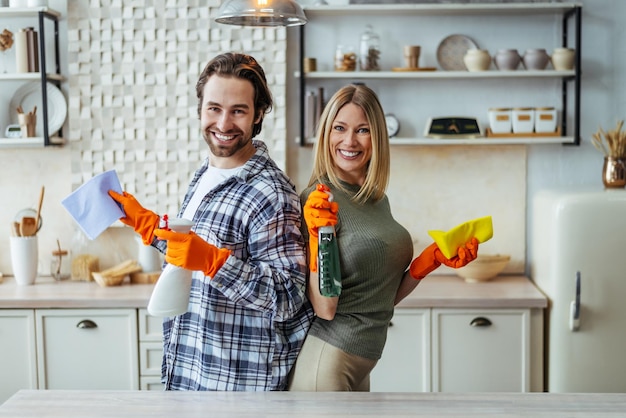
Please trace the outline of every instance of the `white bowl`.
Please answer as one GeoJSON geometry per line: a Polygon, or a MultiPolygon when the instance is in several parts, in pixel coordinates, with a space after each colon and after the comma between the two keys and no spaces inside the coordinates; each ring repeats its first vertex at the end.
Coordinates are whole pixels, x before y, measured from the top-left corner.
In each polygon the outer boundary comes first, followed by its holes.
{"type": "Polygon", "coordinates": [[[478,254],[477,258],[467,265],[456,270],[457,275],[465,279],[466,282],[471,283],[486,281],[490,280],[502,272],[510,260],[510,255],[490,254],[478,254]]]}

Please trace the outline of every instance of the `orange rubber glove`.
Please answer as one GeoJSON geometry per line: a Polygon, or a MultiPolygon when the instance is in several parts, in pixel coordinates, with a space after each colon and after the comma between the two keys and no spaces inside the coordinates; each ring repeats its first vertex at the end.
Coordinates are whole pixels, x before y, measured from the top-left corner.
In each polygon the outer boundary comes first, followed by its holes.
{"type": "Polygon", "coordinates": [[[335,226],[337,223],[338,204],[329,200],[331,197],[330,190],[327,185],[318,184],[315,190],[310,193],[304,206],[303,211],[304,217],[309,234],[309,249],[310,271],[317,272],[318,234],[318,228],[324,226],[335,226]]]}
{"type": "Polygon", "coordinates": [[[159,225],[159,216],[155,213],[142,207],[140,203],[136,200],[134,196],[124,191],[122,195],[110,189],[108,193],[116,202],[122,205],[123,210],[126,216],[120,219],[121,222],[133,228],[142,238],[142,242],[146,245],[150,245],[153,240],[153,232],[159,225]]]}
{"type": "Polygon", "coordinates": [[[427,247],[418,257],[414,259],[410,266],[410,274],[415,280],[420,280],[443,264],[452,268],[460,268],[477,258],[478,250],[478,240],[474,237],[467,243],[458,249],[458,254],[450,259],[446,258],[442,253],[436,243],[434,243],[427,247]]]}
{"type": "Polygon", "coordinates": [[[167,248],[165,256],[165,261],[171,264],[188,270],[201,271],[207,276],[213,277],[224,264],[231,254],[231,250],[217,248],[217,247],[207,242],[192,231],[188,233],[181,233],[169,230],[161,229],[156,229],[153,234],[160,239],[167,240],[167,248]]]}

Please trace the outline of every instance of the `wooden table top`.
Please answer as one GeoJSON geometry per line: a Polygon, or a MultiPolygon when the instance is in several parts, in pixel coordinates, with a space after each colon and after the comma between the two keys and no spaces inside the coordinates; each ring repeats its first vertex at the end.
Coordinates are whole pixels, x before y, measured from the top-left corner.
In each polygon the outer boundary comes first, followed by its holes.
{"type": "Polygon", "coordinates": [[[626,394],[561,394],[539,393],[476,393],[456,394],[434,393],[292,392],[170,392],[148,391],[103,391],[21,390],[0,406],[0,418],[10,417],[31,418],[103,418],[118,417],[149,418],[226,417],[230,418],[263,417],[296,417],[301,418],[316,417],[477,417],[546,417],[555,418],[624,417],[626,413],[626,394]]]}
{"type": "MultiPolygon", "coordinates": [[[[500,276],[488,282],[468,284],[456,275],[431,275],[422,281],[416,289],[398,307],[405,308],[547,308],[547,299],[526,276],[500,276]]],[[[95,282],[69,281],[57,282],[50,277],[39,277],[32,286],[18,286],[12,277],[5,277],[0,287],[0,309],[43,308],[146,308],[154,286],[150,284],[131,284],[127,281],[120,286],[102,287],[95,282]]]]}

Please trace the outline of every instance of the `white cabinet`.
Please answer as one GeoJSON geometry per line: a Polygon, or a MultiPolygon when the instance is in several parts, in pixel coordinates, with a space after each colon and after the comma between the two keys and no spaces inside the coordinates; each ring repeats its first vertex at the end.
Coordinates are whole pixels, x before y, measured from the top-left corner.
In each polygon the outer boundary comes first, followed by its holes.
{"type": "Polygon", "coordinates": [[[378,362],[371,374],[370,381],[370,389],[374,392],[430,392],[430,309],[397,309],[391,321],[387,335],[387,342],[382,357],[378,362]]]}
{"type": "Polygon", "coordinates": [[[137,316],[137,309],[42,309],[36,311],[37,349],[37,359],[40,389],[106,389],[131,390],[139,388],[137,355],[138,351],[137,316]]]}
{"type": "Polygon", "coordinates": [[[161,368],[163,356],[162,329],[162,325],[163,319],[158,317],[150,316],[145,309],[139,309],[139,353],[140,375],[140,386],[142,390],[163,390],[164,386],[161,382],[161,368]]]}
{"type": "MultiPolygon", "coordinates": [[[[386,112],[394,114],[400,121],[400,133],[390,140],[392,144],[431,145],[458,145],[567,143],[579,145],[581,26],[581,4],[548,2],[464,4],[442,4],[356,4],[337,6],[324,5],[305,7],[309,22],[299,28],[300,62],[295,64],[301,107],[300,145],[310,144],[311,138],[305,130],[307,93],[317,94],[322,87],[325,101],[341,86],[354,82],[365,83],[376,91],[386,112]],[[458,34],[475,41],[479,48],[488,50],[493,57],[498,49],[517,49],[522,55],[526,49],[544,48],[550,53],[557,47],[572,47],[578,52],[574,70],[558,71],[554,69],[503,71],[493,67],[489,71],[469,72],[464,70],[403,71],[404,61],[402,50],[405,45],[421,45],[420,67],[438,67],[440,47],[450,34],[458,34]],[[492,107],[547,107],[555,107],[560,113],[560,130],[550,135],[539,134],[481,138],[457,137],[450,141],[423,137],[429,117],[475,117],[485,132],[488,125],[488,109],[492,107]],[[361,35],[369,24],[381,37],[380,71],[334,71],[333,63],[335,48],[340,45],[358,50],[361,35]],[[304,58],[316,58],[317,70],[304,72],[304,58]]],[[[452,44],[445,51],[462,55],[462,45],[452,44]]]]}
{"type": "Polygon", "coordinates": [[[396,309],[388,335],[387,343],[381,359],[371,375],[371,390],[385,392],[515,392],[543,391],[543,310],[534,308],[522,309],[469,309],[433,308],[429,309],[396,309]]]}
{"type": "Polygon", "coordinates": [[[2,378],[0,386],[0,404],[2,403],[20,389],[37,389],[37,376],[35,330],[35,319],[33,310],[0,310],[0,367],[2,378]]]}

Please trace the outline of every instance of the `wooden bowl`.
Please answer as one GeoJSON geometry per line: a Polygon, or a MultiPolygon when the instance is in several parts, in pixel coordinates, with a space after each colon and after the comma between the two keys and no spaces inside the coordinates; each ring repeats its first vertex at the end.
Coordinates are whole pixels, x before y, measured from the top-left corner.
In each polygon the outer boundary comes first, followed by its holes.
{"type": "Polygon", "coordinates": [[[467,283],[472,283],[488,281],[492,279],[502,272],[510,260],[510,255],[492,254],[479,254],[476,259],[467,265],[456,270],[457,275],[463,278],[467,283]]]}

